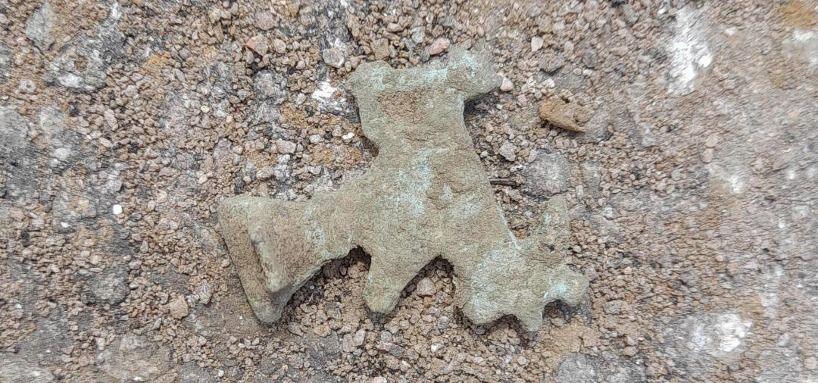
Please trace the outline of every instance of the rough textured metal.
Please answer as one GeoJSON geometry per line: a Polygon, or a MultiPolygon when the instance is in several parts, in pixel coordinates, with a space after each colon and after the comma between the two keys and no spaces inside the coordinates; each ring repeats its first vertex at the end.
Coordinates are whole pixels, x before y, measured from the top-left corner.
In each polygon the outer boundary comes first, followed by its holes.
{"type": "Polygon", "coordinates": [[[453,267],[457,304],[474,323],[486,323],[508,314],[518,317],[529,331],[540,327],[543,305],[555,300],[578,304],[587,287],[587,279],[564,266],[562,259],[569,233],[564,201],[559,198],[550,199],[541,229],[522,241],[509,230],[463,122],[464,101],[498,87],[500,81],[486,55],[453,48],[447,64],[438,61],[424,67],[396,70],[381,62],[363,64],[352,74],[349,85],[358,103],[364,134],[378,146],[378,154],[367,173],[333,192],[318,194],[304,203],[249,196],[230,197],[219,206],[220,227],[251,306],[259,320],[266,323],[276,322],[289,298],[328,261],[348,255],[349,250],[361,246],[372,258],[364,294],[369,309],[383,314],[393,309],[402,291],[422,267],[438,256],[448,260],[453,267]]]}

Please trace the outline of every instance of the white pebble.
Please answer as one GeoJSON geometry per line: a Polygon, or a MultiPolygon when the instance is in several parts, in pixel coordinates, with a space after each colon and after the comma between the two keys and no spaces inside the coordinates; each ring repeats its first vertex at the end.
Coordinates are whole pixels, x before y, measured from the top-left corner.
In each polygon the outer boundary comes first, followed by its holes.
{"type": "Polygon", "coordinates": [[[532,52],[535,52],[539,50],[544,44],[544,40],[540,37],[536,36],[531,38],[531,48],[532,52]]]}
{"type": "Polygon", "coordinates": [[[516,153],[517,149],[514,145],[509,142],[505,142],[499,150],[499,154],[507,160],[513,162],[516,158],[516,153]]]}
{"type": "Polygon", "coordinates": [[[435,294],[435,287],[433,282],[428,278],[423,278],[417,283],[415,291],[417,295],[422,296],[431,296],[435,294]]]}
{"type": "Polygon", "coordinates": [[[504,92],[508,92],[512,90],[513,88],[513,84],[508,78],[504,77],[502,79],[501,87],[500,85],[500,90],[504,92]]]}
{"type": "Polygon", "coordinates": [[[123,213],[123,209],[121,205],[117,204],[114,204],[112,207],[112,213],[115,215],[119,215],[123,213]]]}

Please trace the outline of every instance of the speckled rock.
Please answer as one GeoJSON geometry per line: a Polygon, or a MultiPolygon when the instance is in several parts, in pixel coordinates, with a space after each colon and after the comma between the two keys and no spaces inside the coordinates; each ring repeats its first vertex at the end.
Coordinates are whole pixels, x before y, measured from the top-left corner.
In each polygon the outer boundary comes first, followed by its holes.
{"type": "Polygon", "coordinates": [[[453,47],[448,63],[434,62],[424,67],[396,70],[381,62],[361,64],[347,83],[358,103],[364,134],[379,147],[379,153],[366,174],[331,193],[316,193],[309,202],[292,202],[244,195],[224,200],[219,209],[219,224],[249,301],[258,319],[266,323],[276,322],[289,298],[328,261],[346,256],[350,249],[361,246],[372,258],[364,294],[365,303],[372,310],[383,314],[393,309],[403,289],[425,265],[439,255],[453,265],[457,304],[474,323],[487,323],[506,315],[516,315],[527,330],[536,330],[542,322],[542,307],[555,299],[577,305],[588,287],[585,277],[569,270],[562,260],[569,234],[564,199],[549,199],[542,227],[524,240],[517,239],[507,225],[463,121],[464,101],[495,89],[501,84],[486,55],[453,47]]]}
{"type": "Polygon", "coordinates": [[[0,84],[6,81],[8,77],[8,71],[11,66],[12,58],[12,53],[8,46],[0,43],[0,84]]]}
{"type": "Polygon", "coordinates": [[[27,20],[25,30],[26,36],[33,41],[36,46],[41,50],[48,50],[54,42],[54,38],[53,34],[57,17],[50,3],[46,0],[27,20]]]}
{"type": "Polygon", "coordinates": [[[568,161],[564,156],[556,153],[542,153],[537,156],[535,160],[528,168],[526,174],[526,190],[531,194],[537,196],[545,196],[557,194],[565,192],[568,188],[570,179],[570,169],[568,161]]]}
{"type": "Polygon", "coordinates": [[[54,381],[54,376],[49,370],[40,367],[29,361],[27,361],[23,358],[12,354],[2,353],[0,356],[0,381],[11,383],[46,383],[54,381]]]}
{"type": "Polygon", "coordinates": [[[60,53],[55,59],[48,64],[44,79],[50,83],[56,83],[71,90],[80,91],[91,91],[104,86],[107,73],[111,65],[122,56],[125,37],[117,28],[119,22],[122,16],[122,11],[118,3],[114,2],[110,8],[107,18],[100,23],[88,36],[82,35],[75,37],[60,53]]]}
{"type": "Polygon", "coordinates": [[[96,362],[102,372],[118,381],[152,381],[168,369],[170,362],[170,355],[167,349],[150,342],[145,337],[127,334],[97,355],[96,362]]]}

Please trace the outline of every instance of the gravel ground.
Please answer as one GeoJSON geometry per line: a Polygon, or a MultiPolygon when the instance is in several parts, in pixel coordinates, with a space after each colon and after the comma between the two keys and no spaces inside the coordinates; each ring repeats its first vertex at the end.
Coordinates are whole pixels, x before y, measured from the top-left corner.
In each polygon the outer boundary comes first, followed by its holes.
{"type": "Polygon", "coordinates": [[[810,382],[818,380],[818,252],[816,208],[818,189],[818,4],[815,0],[679,1],[642,0],[490,1],[328,1],[324,2],[161,0],[0,0],[0,381],[319,382],[485,381],[490,382],[810,382]],[[450,45],[487,42],[505,80],[501,89],[468,105],[465,120],[510,226],[521,237],[536,226],[546,200],[557,193],[570,201],[573,233],[570,265],[591,279],[588,299],[578,308],[550,304],[544,312],[545,324],[537,333],[526,333],[513,317],[476,327],[454,308],[450,265],[435,260],[417,277],[389,316],[369,313],[361,298],[369,257],[359,251],[329,265],[294,296],[278,326],[266,327],[255,321],[217,230],[215,208],[220,199],[243,193],[300,201],[363,174],[378,151],[362,134],[354,101],[343,82],[359,63],[382,59],[399,68],[445,57],[450,45]],[[557,96],[592,110],[585,133],[570,132],[541,121],[536,114],[540,101],[557,96]]]}

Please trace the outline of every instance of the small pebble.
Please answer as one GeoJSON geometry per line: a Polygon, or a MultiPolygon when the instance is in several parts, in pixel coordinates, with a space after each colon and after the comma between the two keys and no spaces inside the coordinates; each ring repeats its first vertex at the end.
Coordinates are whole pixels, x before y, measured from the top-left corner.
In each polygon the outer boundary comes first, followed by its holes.
{"type": "Polygon", "coordinates": [[[179,295],[171,301],[168,305],[169,312],[171,316],[175,319],[179,320],[184,318],[189,315],[189,308],[184,296],[179,295]]]}
{"type": "Polygon", "coordinates": [[[506,142],[499,148],[499,154],[508,161],[513,161],[516,159],[516,155],[517,147],[510,142],[506,142]]]}
{"type": "Polygon", "coordinates": [[[286,43],[280,39],[274,39],[273,42],[273,48],[276,53],[281,54],[286,53],[287,47],[286,48],[286,43]]]}
{"type": "Polygon", "coordinates": [[[269,46],[266,37],[260,35],[256,35],[247,40],[245,44],[246,47],[257,54],[263,56],[268,52],[269,46]]]}
{"type": "Polygon", "coordinates": [[[449,40],[445,38],[438,38],[432,42],[428,49],[428,53],[432,56],[440,54],[447,50],[450,44],[449,40]]]}
{"type": "Polygon", "coordinates": [[[531,50],[532,52],[536,52],[543,47],[544,43],[544,41],[541,37],[537,36],[535,36],[531,38],[531,50]]]}
{"type": "Polygon", "coordinates": [[[342,68],[344,63],[345,63],[346,59],[342,50],[336,47],[332,47],[323,51],[321,56],[323,60],[326,64],[335,68],[342,68]]]}
{"type": "Polygon", "coordinates": [[[804,367],[809,370],[815,370],[818,366],[818,360],[814,357],[809,357],[805,359],[804,363],[804,367]]]}
{"type": "Polygon", "coordinates": [[[285,140],[280,139],[276,141],[276,147],[279,153],[287,154],[291,154],[295,152],[297,148],[297,146],[295,143],[285,140]]]}
{"type": "Polygon", "coordinates": [[[435,287],[433,282],[429,278],[425,277],[418,281],[415,291],[417,295],[422,296],[431,296],[435,294],[435,287]]]}
{"type": "Polygon", "coordinates": [[[500,88],[500,90],[504,92],[508,92],[512,90],[513,88],[513,84],[508,78],[504,77],[503,76],[502,82],[500,88]]]}

